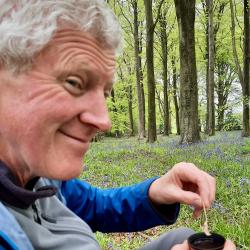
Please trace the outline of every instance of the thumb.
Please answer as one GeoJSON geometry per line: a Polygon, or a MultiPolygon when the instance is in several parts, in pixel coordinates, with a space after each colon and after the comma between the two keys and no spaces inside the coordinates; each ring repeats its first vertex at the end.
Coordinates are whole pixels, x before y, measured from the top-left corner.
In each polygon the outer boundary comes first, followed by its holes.
{"type": "Polygon", "coordinates": [[[224,246],[224,249],[222,250],[236,250],[236,247],[234,243],[230,240],[226,240],[226,242],[224,246]]]}
{"type": "Polygon", "coordinates": [[[187,241],[183,242],[185,243],[175,245],[175,246],[170,249],[172,250],[189,250],[189,247],[187,241]]]}

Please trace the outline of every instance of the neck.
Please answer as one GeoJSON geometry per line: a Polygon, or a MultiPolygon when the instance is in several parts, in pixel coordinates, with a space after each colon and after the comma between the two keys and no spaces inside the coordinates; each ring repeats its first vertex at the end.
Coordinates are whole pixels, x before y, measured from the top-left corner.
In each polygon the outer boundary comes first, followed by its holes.
{"type": "Polygon", "coordinates": [[[8,157],[2,157],[2,155],[0,155],[0,160],[9,170],[18,182],[18,185],[22,187],[26,187],[25,186],[29,181],[30,180],[36,176],[32,176],[27,167],[24,167],[24,165],[13,160],[9,160],[12,158],[8,157]]]}

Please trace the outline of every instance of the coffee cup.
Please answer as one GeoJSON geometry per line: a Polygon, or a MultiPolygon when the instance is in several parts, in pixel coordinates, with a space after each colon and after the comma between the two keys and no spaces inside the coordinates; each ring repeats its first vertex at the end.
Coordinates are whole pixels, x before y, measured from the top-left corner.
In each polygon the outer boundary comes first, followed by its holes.
{"type": "Polygon", "coordinates": [[[215,233],[211,233],[211,235],[207,235],[204,233],[197,233],[192,235],[188,238],[188,242],[190,250],[222,250],[224,247],[225,241],[226,241],[224,237],[220,235],[215,233]]]}

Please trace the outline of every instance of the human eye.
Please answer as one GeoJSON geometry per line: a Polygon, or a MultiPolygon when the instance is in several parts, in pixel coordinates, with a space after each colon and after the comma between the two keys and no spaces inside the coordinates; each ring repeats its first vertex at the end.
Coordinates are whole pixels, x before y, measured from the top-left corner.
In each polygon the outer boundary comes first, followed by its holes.
{"type": "Polygon", "coordinates": [[[70,93],[74,95],[80,95],[84,92],[85,88],[85,84],[84,80],[80,77],[76,76],[67,76],[65,80],[64,81],[64,86],[66,90],[70,93]]]}

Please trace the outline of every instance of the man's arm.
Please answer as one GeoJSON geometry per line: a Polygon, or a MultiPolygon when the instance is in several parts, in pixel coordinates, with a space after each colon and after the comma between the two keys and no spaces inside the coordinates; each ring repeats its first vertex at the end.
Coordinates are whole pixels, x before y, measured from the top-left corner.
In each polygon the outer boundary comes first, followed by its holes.
{"type": "Polygon", "coordinates": [[[155,207],[148,198],[148,192],[149,188],[156,178],[152,178],[141,183],[126,187],[107,189],[98,189],[83,181],[77,179],[62,182],[61,190],[63,195],[65,198],[67,207],[89,224],[93,231],[110,232],[122,232],[140,231],[159,225],[165,225],[172,224],[176,221],[179,211],[179,204],[164,205],[155,207]]]}

